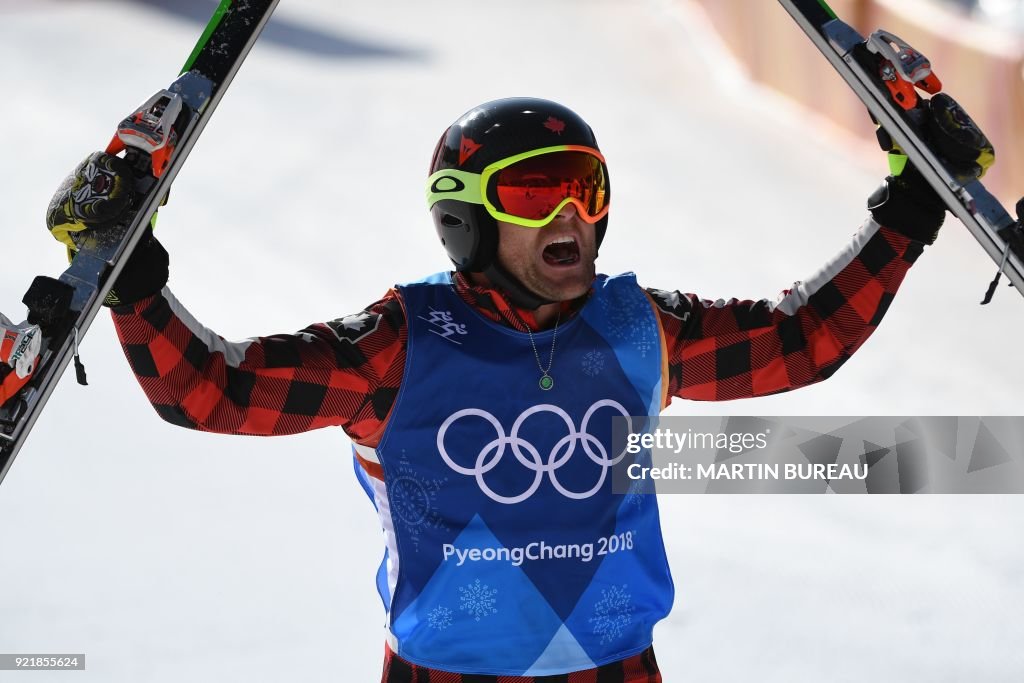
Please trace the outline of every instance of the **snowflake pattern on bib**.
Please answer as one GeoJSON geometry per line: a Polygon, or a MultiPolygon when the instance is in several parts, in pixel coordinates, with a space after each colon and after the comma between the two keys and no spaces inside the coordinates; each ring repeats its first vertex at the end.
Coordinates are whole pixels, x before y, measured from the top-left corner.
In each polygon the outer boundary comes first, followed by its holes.
{"type": "Polygon", "coordinates": [[[460,599],[460,609],[466,612],[477,621],[486,616],[497,613],[496,602],[497,589],[491,589],[487,584],[483,584],[477,579],[472,583],[459,587],[460,599]]]}
{"type": "Polygon", "coordinates": [[[430,627],[437,630],[446,630],[452,623],[452,612],[449,608],[442,606],[436,606],[428,615],[427,622],[430,627]]]}
{"type": "Polygon", "coordinates": [[[601,306],[610,324],[609,332],[614,339],[630,343],[639,353],[641,357],[646,357],[647,353],[656,347],[657,331],[657,325],[650,307],[643,302],[638,303],[632,300],[628,302],[611,297],[600,299],[601,306]]]}
{"type": "Polygon", "coordinates": [[[588,377],[595,377],[603,371],[605,363],[604,354],[596,349],[588,352],[583,356],[582,363],[582,370],[588,377]]]}
{"type": "Polygon", "coordinates": [[[602,598],[594,604],[593,612],[594,616],[589,619],[595,635],[599,636],[602,644],[611,642],[621,636],[632,621],[632,614],[634,610],[631,595],[626,589],[628,585],[624,584],[620,587],[614,585],[605,590],[601,590],[602,598]]]}
{"type": "Polygon", "coordinates": [[[448,479],[425,479],[417,474],[409,464],[404,448],[401,459],[397,462],[396,475],[391,482],[391,508],[393,519],[406,529],[413,543],[414,552],[419,552],[420,532],[426,528],[441,529],[447,527],[436,510],[436,498],[448,479]]]}

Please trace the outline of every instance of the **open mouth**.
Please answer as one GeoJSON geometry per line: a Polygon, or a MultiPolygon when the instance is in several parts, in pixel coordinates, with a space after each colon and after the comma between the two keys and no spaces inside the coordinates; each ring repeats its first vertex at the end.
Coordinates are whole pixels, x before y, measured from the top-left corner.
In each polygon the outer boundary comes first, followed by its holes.
{"type": "Polygon", "coordinates": [[[563,266],[573,265],[579,261],[580,257],[579,248],[575,238],[567,236],[556,239],[546,245],[543,251],[543,259],[548,265],[563,266]]]}

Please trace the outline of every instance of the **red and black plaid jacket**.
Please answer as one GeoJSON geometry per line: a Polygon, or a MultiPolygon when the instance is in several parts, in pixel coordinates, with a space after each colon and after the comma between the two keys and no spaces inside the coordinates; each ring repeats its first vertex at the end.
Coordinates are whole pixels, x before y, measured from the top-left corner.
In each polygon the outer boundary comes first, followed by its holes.
{"type": "MultiPolygon", "coordinates": [[[[312,325],[296,333],[261,337],[241,342],[227,342],[196,321],[166,289],[161,293],[112,311],[118,335],[138,381],[160,416],[172,423],[197,430],[250,435],[285,435],[328,426],[341,426],[353,440],[372,447],[378,444],[402,379],[406,350],[406,321],[396,290],[357,314],[312,325]]],[[[869,220],[847,247],[814,276],[784,292],[774,301],[707,300],[677,291],[647,289],[659,313],[668,356],[668,396],[696,400],[725,400],[773,394],[808,385],[831,376],[868,338],[882,318],[910,266],[922,252],[923,245],[869,220]]],[[[465,301],[495,321],[523,330],[536,325],[529,311],[514,309],[499,292],[473,285],[456,275],[456,290],[465,301]]],[[[563,318],[574,313],[586,300],[564,304],[563,318]]]]}

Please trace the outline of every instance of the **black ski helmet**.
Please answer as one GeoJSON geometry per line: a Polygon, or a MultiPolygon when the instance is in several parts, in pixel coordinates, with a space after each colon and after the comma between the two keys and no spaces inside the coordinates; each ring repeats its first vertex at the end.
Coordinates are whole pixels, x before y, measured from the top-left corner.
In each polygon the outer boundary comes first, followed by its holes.
{"type": "MultiPolygon", "coordinates": [[[[453,169],[479,174],[490,164],[521,153],[558,145],[580,145],[600,151],[591,127],[572,110],[555,102],[538,98],[516,97],[486,102],[466,112],[442,134],[433,155],[428,176],[442,170],[453,169]]],[[[430,208],[436,231],[457,271],[484,273],[493,282],[507,291],[518,305],[533,308],[549,302],[536,296],[501,268],[496,260],[498,241],[497,221],[489,214],[484,206],[453,199],[441,199],[430,208]]],[[[595,223],[597,247],[601,244],[606,231],[608,215],[595,223]]]]}

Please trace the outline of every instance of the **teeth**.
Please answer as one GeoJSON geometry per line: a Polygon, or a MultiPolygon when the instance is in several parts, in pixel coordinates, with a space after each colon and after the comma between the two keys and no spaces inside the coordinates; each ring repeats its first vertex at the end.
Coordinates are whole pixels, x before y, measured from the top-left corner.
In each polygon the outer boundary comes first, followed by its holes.
{"type": "Polygon", "coordinates": [[[552,241],[547,245],[549,246],[557,244],[572,244],[576,241],[574,237],[568,236],[566,237],[562,237],[552,241]]]}

